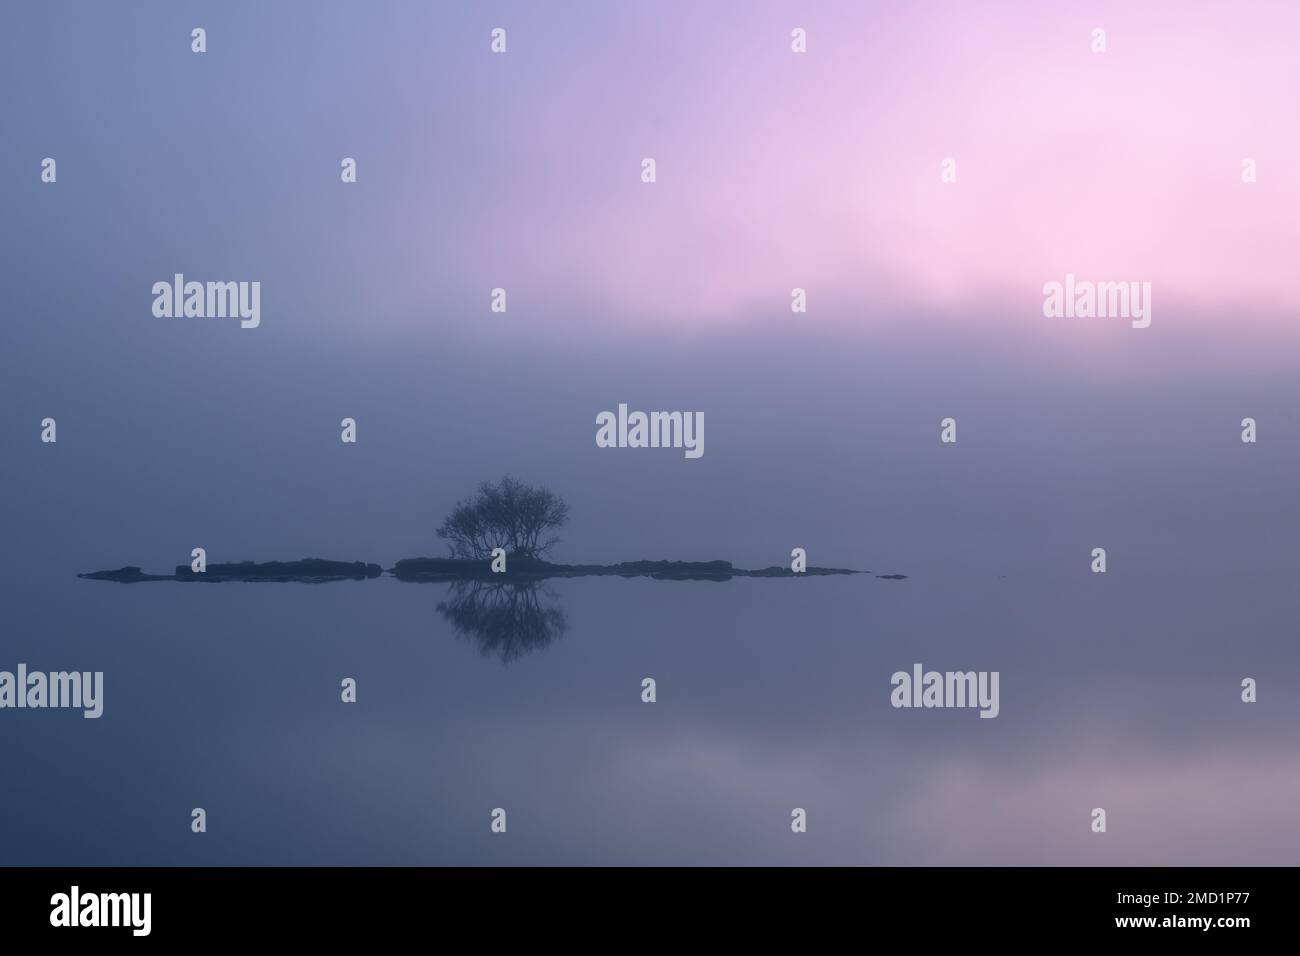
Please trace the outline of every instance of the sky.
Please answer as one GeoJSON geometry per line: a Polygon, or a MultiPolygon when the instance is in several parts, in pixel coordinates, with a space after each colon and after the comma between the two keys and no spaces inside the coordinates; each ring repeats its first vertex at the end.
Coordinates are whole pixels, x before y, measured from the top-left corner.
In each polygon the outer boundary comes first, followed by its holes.
{"type": "MultiPolygon", "coordinates": [[[[845,505],[775,501],[791,482],[904,491],[936,478],[925,459],[942,416],[1036,448],[1004,482],[1040,489],[1093,468],[1124,469],[1125,442],[1181,433],[1217,448],[1245,414],[1268,417],[1267,435],[1295,434],[1293,261],[1300,229],[1290,92],[1300,70],[1286,43],[1294,6],[961,4],[531,5],[348,4],[78,5],[9,5],[4,34],[7,283],[10,320],[1,325],[5,428],[23,430],[64,408],[63,428],[94,454],[98,486],[137,506],[128,523],[98,509],[104,551],[158,552],[150,521],[196,521],[187,504],[195,490],[216,502],[209,534],[231,532],[229,547],[276,552],[298,538],[314,548],[419,551],[441,511],[487,476],[513,469],[584,496],[569,541],[600,554],[672,547],[664,525],[628,515],[616,547],[585,516],[620,508],[611,486],[627,487],[653,511],[700,503],[685,550],[712,555],[748,533],[755,506],[833,534],[845,505]],[[595,450],[594,416],[618,406],[706,411],[711,451],[693,463],[595,450]],[[261,281],[261,327],[153,316],[151,286],[180,272],[192,279],[261,281]],[[1152,282],[1152,324],[1043,317],[1043,286],[1066,277],[1152,282]],[[344,487],[371,488],[405,515],[400,525],[319,478],[327,461],[344,487]],[[337,421],[360,421],[359,455],[341,460],[337,421]],[[207,53],[190,52],[190,29],[207,29],[207,53]],[[357,159],[358,182],[340,182],[341,158],[357,159]],[[58,183],[40,182],[43,157],[58,160],[58,183]],[[491,29],[507,29],[507,53],[491,54],[491,29]],[[807,290],[808,312],[791,313],[791,289],[807,290]],[[507,290],[508,312],[491,312],[491,289],[507,290]],[[807,54],[791,52],[794,28],[807,30],[807,54]],[[644,157],[656,159],[657,182],[640,181],[644,157]],[[1256,161],[1257,182],[1241,182],[1242,158],[1256,161]],[[956,160],[956,183],[941,182],[943,159],[956,160]],[[1106,30],[1106,52],[1090,52],[1095,27],[1106,30]]],[[[1193,455],[1176,469],[1180,483],[1233,464],[1193,455]]],[[[996,469],[1008,452],[983,440],[967,453],[996,469]]]]}
{"type": "MultiPolygon", "coordinates": [[[[176,553],[175,536],[230,536],[223,547],[279,556],[284,547],[400,556],[430,549],[437,516],[484,478],[512,470],[583,499],[565,541],[586,555],[623,559],[676,548],[712,558],[733,547],[750,561],[770,552],[764,520],[790,534],[811,523],[841,561],[857,558],[841,516],[868,500],[882,561],[933,555],[921,521],[938,482],[997,484],[1008,509],[1035,505],[1095,520],[1082,496],[1120,480],[1131,489],[1108,504],[1120,528],[1237,473],[1232,448],[1245,415],[1257,417],[1265,434],[1262,507],[1290,508],[1281,476],[1300,444],[1294,399],[1296,291],[1290,275],[1300,232],[1291,95],[1300,69],[1286,42],[1299,14],[1291,4],[768,4],[104,4],[10,5],[4,10],[6,299],[10,318],[0,326],[0,422],[11,435],[54,415],[86,467],[26,477],[69,500],[92,486],[117,507],[90,505],[68,533],[100,561],[176,553]],[[698,462],[594,448],[594,416],[618,406],[706,412],[710,450],[698,462]],[[151,287],[179,272],[191,279],[261,281],[262,325],[153,316],[151,287]],[[1043,317],[1043,284],[1066,277],[1152,283],[1152,323],[1043,317]],[[931,468],[939,420],[953,414],[971,436],[965,476],[931,468]],[[361,423],[357,447],[337,443],[342,417],[361,423]],[[190,52],[193,26],[207,29],[207,53],[190,52]],[[357,159],[358,182],[340,181],[342,158],[357,159]],[[40,161],[57,159],[58,182],[41,182],[40,161]],[[507,30],[507,53],[489,50],[496,26],[507,30]],[[793,288],[807,291],[808,312],[791,312],[793,288]],[[507,291],[507,312],[490,311],[492,289],[507,291]],[[807,53],[791,52],[793,29],[806,29],[807,53]],[[643,158],[656,159],[657,181],[641,182],[643,158]],[[189,508],[195,495],[213,503],[207,519],[189,508]],[[688,516],[675,525],[650,517],[668,509],[688,516]],[[1242,159],[1254,160],[1257,181],[1242,182],[1242,159]]],[[[970,512],[963,560],[980,561],[997,529],[970,512]]]]}
{"type": "Polygon", "coordinates": [[[503,333],[538,325],[551,334],[687,334],[786,318],[790,287],[807,287],[812,305],[801,324],[870,334],[900,308],[934,313],[936,321],[1034,327],[1042,282],[1065,273],[1153,280],[1162,314],[1227,334],[1209,314],[1222,309],[1268,333],[1298,302],[1288,276],[1300,186],[1288,173],[1300,148],[1289,96],[1300,75],[1287,38],[1300,15],[1289,3],[973,4],[926,3],[628,5],[403,3],[11,5],[5,13],[9,141],[64,160],[57,197],[29,174],[34,158],[12,148],[5,157],[28,262],[70,240],[64,215],[95,215],[100,227],[73,242],[112,245],[101,302],[130,301],[138,272],[285,270],[269,294],[280,326],[340,337],[392,337],[482,313],[488,289],[506,286],[516,311],[503,333]],[[203,56],[177,40],[202,20],[211,42],[203,56]],[[358,159],[358,183],[344,190],[337,171],[342,155],[358,159]],[[492,27],[507,29],[507,53],[489,53],[492,27]],[[790,52],[792,28],[807,30],[807,54],[790,52]],[[640,182],[640,161],[655,158],[658,182],[640,182]],[[940,162],[955,159],[957,182],[940,183],[940,162]],[[1256,160],[1258,181],[1241,183],[1242,159],[1256,160]],[[1105,29],[1106,52],[1091,53],[1092,29],[1105,29]]]}

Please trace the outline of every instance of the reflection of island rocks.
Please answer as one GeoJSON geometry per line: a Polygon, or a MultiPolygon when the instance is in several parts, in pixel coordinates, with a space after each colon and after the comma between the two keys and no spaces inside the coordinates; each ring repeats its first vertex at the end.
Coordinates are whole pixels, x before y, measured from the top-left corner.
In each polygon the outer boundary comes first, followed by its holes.
{"type": "Polygon", "coordinates": [[[437,609],[459,634],[475,643],[484,656],[499,656],[503,663],[509,663],[525,654],[548,646],[567,631],[567,617],[561,608],[544,604],[540,598],[544,589],[534,582],[509,582],[459,581],[452,584],[447,600],[437,603],[437,609]]]}

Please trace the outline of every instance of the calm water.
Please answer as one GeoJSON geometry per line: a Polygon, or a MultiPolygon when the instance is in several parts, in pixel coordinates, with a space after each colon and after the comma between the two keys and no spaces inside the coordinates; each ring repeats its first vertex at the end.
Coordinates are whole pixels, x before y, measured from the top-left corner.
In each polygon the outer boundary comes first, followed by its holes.
{"type": "Polygon", "coordinates": [[[1294,861],[1296,684],[1297,650],[1253,636],[1249,623],[1284,619],[1294,613],[1293,591],[1284,580],[936,576],[891,583],[867,577],[715,583],[596,579],[560,581],[535,594],[538,612],[561,609],[563,634],[541,647],[490,645],[453,627],[437,604],[455,597],[448,586],[377,581],[323,585],[118,585],[72,579],[32,581],[16,597],[14,660],[105,670],[105,715],[89,722],[74,712],[8,712],[0,752],[8,772],[1,846],[6,863],[422,864],[427,863],[1284,863],[1294,861]],[[917,661],[939,669],[1000,669],[1001,716],[980,720],[972,710],[897,711],[888,705],[889,674],[917,661]],[[1237,674],[1268,674],[1255,707],[1238,702],[1237,674]],[[337,686],[344,675],[358,679],[359,703],[342,705],[337,686]],[[808,834],[791,835],[788,814],[796,805],[809,811],[808,834]],[[1109,833],[1089,833],[1091,807],[1107,807],[1109,833]],[[189,833],[189,810],[208,810],[208,833],[189,833]],[[508,834],[488,832],[493,807],[508,810],[508,834]],[[658,702],[641,703],[640,680],[657,679],[658,702]]]}

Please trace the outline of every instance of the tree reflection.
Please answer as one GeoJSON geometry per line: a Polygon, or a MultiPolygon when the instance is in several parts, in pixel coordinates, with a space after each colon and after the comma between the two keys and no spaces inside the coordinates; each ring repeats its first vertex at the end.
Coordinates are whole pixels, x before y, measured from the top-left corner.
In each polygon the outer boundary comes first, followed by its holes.
{"type": "Polygon", "coordinates": [[[498,656],[506,665],[532,651],[542,649],[562,637],[567,629],[567,617],[561,607],[543,601],[544,597],[555,598],[554,592],[535,581],[515,582],[458,581],[452,584],[446,599],[437,604],[437,610],[453,627],[458,635],[475,643],[483,656],[498,656]]]}

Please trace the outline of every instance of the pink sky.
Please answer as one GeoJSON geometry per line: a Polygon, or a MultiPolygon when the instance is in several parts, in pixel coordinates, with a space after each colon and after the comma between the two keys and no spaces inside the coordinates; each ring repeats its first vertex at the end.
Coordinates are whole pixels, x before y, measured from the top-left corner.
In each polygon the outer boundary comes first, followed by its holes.
{"type": "MultiPolygon", "coordinates": [[[[1300,7],[1291,3],[1217,5],[1177,2],[1071,4],[918,2],[819,4],[709,5],[683,20],[622,11],[596,23],[575,15],[555,26],[513,21],[511,64],[482,63],[484,125],[471,149],[496,158],[454,248],[439,252],[477,281],[486,259],[539,304],[580,305],[613,322],[726,322],[787,313],[791,287],[808,288],[811,321],[837,323],[844,314],[922,308],[958,317],[993,311],[1031,320],[1042,304],[1041,284],[1071,271],[1083,279],[1152,281],[1157,321],[1227,313],[1290,323],[1300,303],[1294,280],[1300,248],[1300,59],[1293,49],[1300,7]],[[792,54],[788,32],[797,25],[808,29],[808,54],[792,54]],[[641,157],[657,159],[658,183],[639,182],[641,157]],[[1242,184],[1241,163],[1248,156],[1258,162],[1258,183],[1242,184]],[[940,183],[940,162],[956,159],[958,182],[940,183]],[[1106,29],[1107,53],[1090,52],[1092,28],[1106,29]]],[[[411,215],[412,240],[442,244],[447,237],[411,215]]]]}

